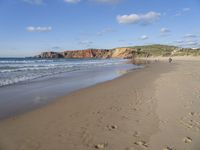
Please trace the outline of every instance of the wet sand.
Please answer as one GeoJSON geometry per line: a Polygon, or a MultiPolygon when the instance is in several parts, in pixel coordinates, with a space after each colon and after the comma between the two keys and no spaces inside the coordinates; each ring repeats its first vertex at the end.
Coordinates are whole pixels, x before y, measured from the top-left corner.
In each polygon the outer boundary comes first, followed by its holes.
{"type": "Polygon", "coordinates": [[[30,111],[48,104],[70,93],[99,83],[108,81],[118,77],[126,73],[130,70],[135,69],[143,66],[138,66],[131,64],[119,64],[117,65],[103,66],[99,66],[95,68],[86,69],[63,73],[52,76],[40,78],[34,80],[22,82],[16,84],[0,87],[0,120],[13,116],[21,114],[30,111]]]}
{"type": "Polygon", "coordinates": [[[141,150],[145,149],[156,150],[196,150],[200,149],[200,96],[200,68],[199,70],[200,61],[193,61],[189,60],[179,61],[174,60],[172,64],[167,63],[166,61],[147,65],[144,69],[140,69],[129,73],[116,79],[74,92],[49,105],[42,108],[19,116],[4,120],[0,122],[0,150],[92,150],[96,149],[115,150],[141,150]]]}

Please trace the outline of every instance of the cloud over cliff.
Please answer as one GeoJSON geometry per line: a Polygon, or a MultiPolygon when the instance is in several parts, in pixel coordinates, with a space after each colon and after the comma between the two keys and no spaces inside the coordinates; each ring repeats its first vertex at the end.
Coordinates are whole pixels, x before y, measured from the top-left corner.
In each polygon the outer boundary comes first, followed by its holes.
{"type": "Polygon", "coordinates": [[[134,14],[124,15],[119,15],[117,16],[117,20],[119,24],[144,24],[142,25],[146,24],[150,24],[156,21],[160,18],[161,14],[153,11],[151,11],[145,14],[136,14],[132,13],[134,14]]]}

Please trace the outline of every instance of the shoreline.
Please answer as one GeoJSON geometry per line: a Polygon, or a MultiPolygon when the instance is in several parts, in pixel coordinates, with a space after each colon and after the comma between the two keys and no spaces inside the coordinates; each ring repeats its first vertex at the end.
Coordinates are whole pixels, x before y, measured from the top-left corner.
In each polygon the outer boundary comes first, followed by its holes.
{"type": "Polygon", "coordinates": [[[40,108],[51,103],[64,96],[72,92],[103,82],[109,81],[122,75],[132,69],[136,69],[139,67],[131,64],[122,63],[122,64],[106,66],[102,66],[94,68],[80,70],[69,72],[64,73],[50,77],[46,77],[38,79],[33,81],[29,81],[22,83],[15,84],[10,86],[1,87],[0,94],[1,99],[0,104],[0,120],[31,111],[35,109],[40,108]]]}
{"type": "Polygon", "coordinates": [[[198,95],[198,86],[200,82],[199,72],[194,70],[200,63],[196,61],[174,61],[170,64],[165,61],[161,61],[158,63],[148,64],[147,67],[130,72],[118,78],[86,88],[74,92],[42,108],[6,120],[0,121],[0,149],[6,150],[17,149],[21,150],[26,149],[32,150],[36,149],[40,150],[52,150],[57,149],[62,150],[66,149],[75,150],[79,149],[83,150],[106,149],[124,150],[141,149],[151,149],[153,150],[164,149],[168,150],[173,149],[196,149],[200,148],[198,142],[199,136],[197,130],[200,126],[195,122],[200,122],[198,119],[200,113],[199,109],[200,104],[195,100],[198,95]],[[191,128],[187,129],[188,119],[194,120],[191,128]],[[195,93],[191,96],[190,92],[195,89],[195,93]]]}
{"type": "MultiPolygon", "coordinates": [[[[23,141],[28,139],[33,145],[45,147],[45,149],[53,149],[57,147],[59,149],[94,149],[94,144],[102,143],[112,146],[105,141],[104,133],[105,135],[107,131],[109,135],[105,139],[109,139],[113,131],[112,126],[116,124],[117,128],[122,129],[118,132],[122,132],[120,136],[127,136],[127,146],[131,145],[129,138],[138,131],[133,131],[133,133],[128,134],[128,131],[123,131],[123,121],[125,121],[128,128],[130,128],[129,124],[132,123],[136,125],[140,119],[140,115],[145,115],[140,113],[136,110],[140,108],[134,108],[134,105],[140,105],[140,101],[139,97],[143,88],[147,88],[147,93],[148,97],[152,97],[152,88],[152,82],[157,78],[156,72],[147,78],[145,78],[142,85],[140,82],[140,74],[143,74],[152,72],[152,68],[152,66],[160,66],[163,63],[151,64],[142,69],[135,70],[115,79],[73,92],[59,100],[55,101],[48,105],[30,112],[11,118],[0,121],[0,147],[4,147],[5,142],[9,145],[5,145],[5,149],[7,149],[14,144],[14,147],[26,147],[26,149],[32,149],[27,142],[18,143],[17,140],[23,141]],[[95,138],[93,142],[87,142],[87,139],[81,143],[76,140],[81,140],[81,135],[76,135],[76,132],[84,132],[82,134],[88,130],[87,123],[95,138]],[[75,148],[67,142],[63,146],[61,141],[54,141],[60,136],[64,136],[66,140],[70,137],[75,140],[70,142],[75,144],[77,141],[77,147],[75,148]],[[126,110],[120,115],[123,106],[128,109],[128,113],[126,110]],[[129,123],[129,119],[132,115],[137,117],[129,123]],[[15,137],[10,137],[7,131],[16,135],[15,137]],[[7,138],[11,138],[12,143],[7,143],[7,138]],[[121,102],[124,96],[128,101],[121,102]],[[127,88],[127,82],[133,79],[134,80],[130,82],[127,88]],[[138,99],[133,102],[132,96],[138,99]],[[49,140],[50,140],[53,145],[48,145],[49,140]],[[47,139],[44,137],[52,137],[53,139],[47,139]],[[43,138],[44,145],[40,143],[43,138]],[[146,87],[147,80],[150,84],[146,87]],[[123,88],[126,92],[121,93],[123,88]],[[53,134],[58,133],[55,137],[53,134]],[[117,118],[119,114],[121,118],[117,118]],[[22,135],[18,134],[20,133],[25,133],[22,135]],[[44,132],[44,135],[39,134],[44,132]],[[38,138],[42,136],[42,139],[38,138]]],[[[160,68],[163,72],[167,71],[161,67],[160,68]]],[[[143,137],[147,140],[151,137],[143,137]]],[[[153,67],[153,71],[157,68],[153,67]]]]}

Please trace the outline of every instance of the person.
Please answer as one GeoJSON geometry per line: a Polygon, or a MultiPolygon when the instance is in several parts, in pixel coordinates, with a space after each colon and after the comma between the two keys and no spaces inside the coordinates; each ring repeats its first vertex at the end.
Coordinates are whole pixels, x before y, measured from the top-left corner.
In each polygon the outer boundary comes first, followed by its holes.
{"type": "Polygon", "coordinates": [[[172,62],[172,58],[169,58],[169,63],[171,63],[172,62]]]}

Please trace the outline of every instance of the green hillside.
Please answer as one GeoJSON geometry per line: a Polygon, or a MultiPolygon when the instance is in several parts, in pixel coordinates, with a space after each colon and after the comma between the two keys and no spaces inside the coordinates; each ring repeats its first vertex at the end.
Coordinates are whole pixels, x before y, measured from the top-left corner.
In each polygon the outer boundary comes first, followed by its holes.
{"type": "Polygon", "coordinates": [[[132,51],[136,52],[136,55],[140,57],[153,56],[190,56],[188,55],[193,56],[200,56],[200,49],[183,48],[178,47],[169,45],[162,45],[156,44],[154,45],[149,45],[139,46],[135,46],[125,47],[131,49],[132,49],[132,51]]]}

